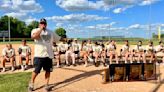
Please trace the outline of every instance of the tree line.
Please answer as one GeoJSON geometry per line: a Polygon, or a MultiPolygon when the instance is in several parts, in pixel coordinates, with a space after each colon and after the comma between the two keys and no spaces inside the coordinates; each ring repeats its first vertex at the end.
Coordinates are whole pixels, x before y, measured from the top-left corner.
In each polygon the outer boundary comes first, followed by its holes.
{"type": "MultiPolygon", "coordinates": [[[[1,18],[0,16],[0,31],[8,31],[8,22],[10,18],[10,30],[11,38],[30,38],[31,36],[31,30],[38,27],[39,23],[38,21],[32,21],[31,23],[27,24],[23,21],[20,20],[16,18],[6,16],[2,16],[1,18]]],[[[63,28],[58,28],[53,31],[56,32],[59,36],[66,37],[66,30],[63,28]]]]}

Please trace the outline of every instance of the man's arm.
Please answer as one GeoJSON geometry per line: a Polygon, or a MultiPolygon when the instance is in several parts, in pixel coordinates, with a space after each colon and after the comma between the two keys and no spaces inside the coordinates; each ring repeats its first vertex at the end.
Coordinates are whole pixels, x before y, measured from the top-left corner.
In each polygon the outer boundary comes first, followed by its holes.
{"type": "Polygon", "coordinates": [[[41,35],[42,29],[40,28],[34,30],[37,30],[34,32],[33,33],[34,29],[32,32],[31,37],[33,39],[39,39],[40,37],[40,33],[41,35]]]}
{"type": "Polygon", "coordinates": [[[35,30],[38,30],[35,32],[32,31],[31,36],[32,39],[39,39],[40,37],[40,35],[43,29],[45,29],[45,26],[43,25],[39,25],[39,28],[35,30]]]}

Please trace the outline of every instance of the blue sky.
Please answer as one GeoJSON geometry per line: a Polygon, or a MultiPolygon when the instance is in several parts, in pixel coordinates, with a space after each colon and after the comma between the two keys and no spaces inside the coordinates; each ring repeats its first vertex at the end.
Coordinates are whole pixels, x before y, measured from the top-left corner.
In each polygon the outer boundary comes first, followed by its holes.
{"type": "Polygon", "coordinates": [[[59,27],[62,27],[66,29],[68,37],[75,37],[73,38],[82,37],[107,36],[114,36],[137,37],[142,37],[147,38],[151,37],[152,32],[153,33],[157,33],[157,28],[160,24],[160,26],[164,26],[164,0],[1,0],[0,3],[0,14],[1,16],[6,15],[12,16],[24,21],[28,24],[33,20],[37,20],[37,21],[41,18],[46,18],[48,21],[48,28],[52,30],[52,31],[59,27]]]}

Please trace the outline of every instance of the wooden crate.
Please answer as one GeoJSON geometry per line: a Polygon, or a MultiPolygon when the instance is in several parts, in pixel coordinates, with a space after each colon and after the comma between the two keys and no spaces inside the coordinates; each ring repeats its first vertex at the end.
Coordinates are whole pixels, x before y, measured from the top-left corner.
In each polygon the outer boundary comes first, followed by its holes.
{"type": "Polygon", "coordinates": [[[131,64],[130,67],[130,74],[129,79],[132,80],[140,80],[142,68],[142,65],[140,64],[131,64]]]}

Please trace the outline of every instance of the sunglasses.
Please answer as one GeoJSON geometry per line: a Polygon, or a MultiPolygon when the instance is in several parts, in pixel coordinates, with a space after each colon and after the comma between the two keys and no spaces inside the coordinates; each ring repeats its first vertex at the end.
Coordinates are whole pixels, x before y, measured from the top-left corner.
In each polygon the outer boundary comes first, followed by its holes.
{"type": "Polygon", "coordinates": [[[42,22],[39,23],[41,24],[45,24],[46,25],[48,23],[42,22]]]}

